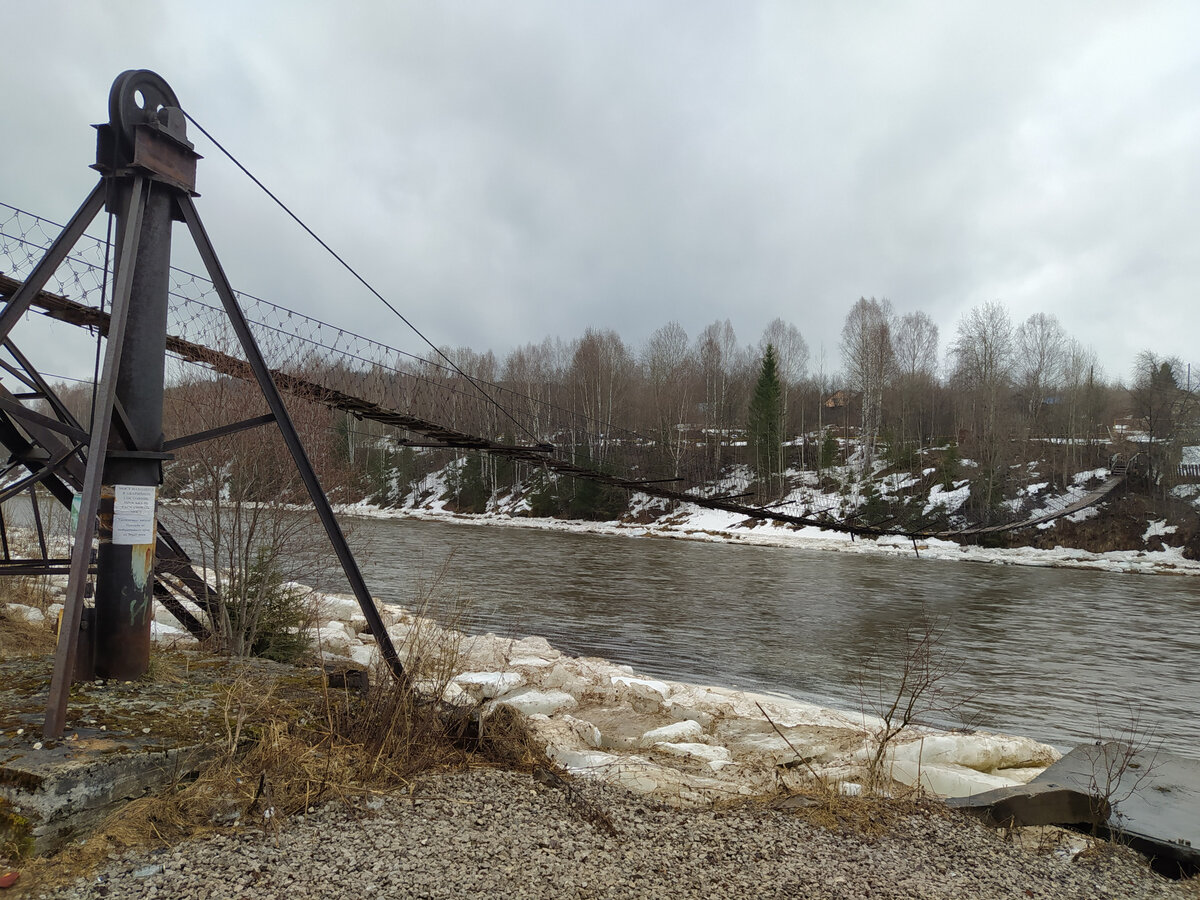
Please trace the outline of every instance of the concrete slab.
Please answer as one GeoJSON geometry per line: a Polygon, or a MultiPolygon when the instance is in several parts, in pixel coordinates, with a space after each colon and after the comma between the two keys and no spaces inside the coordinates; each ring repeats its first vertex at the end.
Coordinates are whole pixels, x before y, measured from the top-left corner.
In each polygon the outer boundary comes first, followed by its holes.
{"type": "Polygon", "coordinates": [[[41,735],[52,661],[45,657],[0,659],[0,839],[10,840],[27,852],[50,853],[85,835],[123,804],[192,774],[226,741],[223,705],[235,680],[270,679],[272,670],[257,661],[236,667],[227,660],[185,652],[157,654],[155,677],[135,682],[83,682],[72,686],[64,738],[46,741],[41,735]]]}
{"type": "Polygon", "coordinates": [[[1052,784],[1079,790],[1105,798],[1111,803],[1112,812],[1102,829],[1115,838],[1130,844],[1150,857],[1159,871],[1175,877],[1200,871],[1200,761],[1159,750],[1140,750],[1118,742],[1078,746],[1035,779],[1031,784],[1052,784]]]}
{"type": "Polygon", "coordinates": [[[194,775],[213,752],[210,743],[171,748],[129,737],[117,740],[101,732],[82,730],[72,740],[12,753],[0,765],[0,792],[6,816],[0,827],[37,854],[53,853],[72,840],[85,835],[121,805],[168,784],[194,775]]]}
{"type": "Polygon", "coordinates": [[[1025,785],[1001,788],[967,797],[947,799],[946,805],[977,817],[990,826],[1004,828],[1052,825],[1077,825],[1084,824],[1094,827],[1108,821],[1109,809],[1102,799],[1093,797],[1088,791],[1067,787],[1054,783],[1034,783],[1025,785]]]}

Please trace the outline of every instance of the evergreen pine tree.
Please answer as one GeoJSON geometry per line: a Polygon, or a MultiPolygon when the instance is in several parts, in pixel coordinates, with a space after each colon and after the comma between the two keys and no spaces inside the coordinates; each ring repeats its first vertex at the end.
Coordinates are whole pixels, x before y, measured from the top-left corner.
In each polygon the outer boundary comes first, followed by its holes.
{"type": "Polygon", "coordinates": [[[833,467],[837,461],[838,447],[837,439],[832,428],[826,428],[821,446],[819,460],[819,467],[823,470],[833,467]]]}
{"type": "Polygon", "coordinates": [[[777,478],[781,481],[783,470],[783,397],[782,386],[778,373],[774,347],[768,343],[762,362],[759,375],[749,406],[748,429],[748,443],[751,460],[757,480],[769,493],[772,479],[777,478]]]}

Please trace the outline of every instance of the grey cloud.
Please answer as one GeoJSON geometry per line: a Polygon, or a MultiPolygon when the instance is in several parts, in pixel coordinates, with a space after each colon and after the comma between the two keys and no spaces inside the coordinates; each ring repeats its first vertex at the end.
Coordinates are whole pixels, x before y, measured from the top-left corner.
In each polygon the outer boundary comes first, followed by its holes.
{"type": "MultiPolygon", "coordinates": [[[[1134,10],[1123,4],[706,4],[483,3],[470,5],[365,4],[163,5],[159,24],[130,2],[120,17],[53,3],[23,5],[16,24],[31,35],[15,49],[17,71],[35,71],[39,49],[51,42],[69,62],[29,79],[11,99],[0,198],[61,219],[90,185],[90,123],[101,118],[111,77],[130,65],[155,67],[172,83],[190,110],[438,343],[505,350],[549,333],[571,338],[590,325],[615,329],[635,346],[667,320],[678,319],[693,337],[710,321],[729,317],[746,344],[776,315],[797,323],[815,351],[824,343],[833,370],[842,319],[858,295],[890,296],[900,312],[923,308],[950,340],[959,315],[981,300],[1001,299],[1018,320],[1038,310],[1056,314],[1071,333],[1096,347],[1110,374],[1123,375],[1138,348],[1195,357],[1197,257],[1198,63],[1187,41],[1200,30],[1200,14],[1185,5],[1134,10]],[[1129,308],[1153,309],[1130,320],[1129,308]]],[[[374,300],[325,259],[197,135],[201,153],[201,208],[232,276],[247,289],[415,350],[415,340],[374,300]]]]}

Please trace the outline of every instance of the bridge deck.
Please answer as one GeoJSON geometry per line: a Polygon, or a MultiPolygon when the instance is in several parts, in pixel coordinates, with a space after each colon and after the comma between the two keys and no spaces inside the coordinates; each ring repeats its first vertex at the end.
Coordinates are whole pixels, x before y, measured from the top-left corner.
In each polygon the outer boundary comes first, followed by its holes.
{"type": "Polygon", "coordinates": [[[1119,471],[1110,476],[1096,489],[1086,494],[1078,500],[1061,509],[1016,523],[1006,523],[1001,525],[983,526],[938,534],[930,537],[959,536],[967,536],[1018,530],[1043,524],[1095,505],[1125,481],[1126,475],[1124,471],[1119,471]]]}

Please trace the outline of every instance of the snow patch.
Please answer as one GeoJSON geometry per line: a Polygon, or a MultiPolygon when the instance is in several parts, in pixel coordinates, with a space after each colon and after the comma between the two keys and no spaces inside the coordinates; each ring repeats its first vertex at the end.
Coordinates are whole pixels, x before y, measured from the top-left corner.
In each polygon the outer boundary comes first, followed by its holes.
{"type": "Polygon", "coordinates": [[[931,489],[928,500],[924,507],[923,513],[927,515],[940,505],[944,507],[946,512],[953,512],[961,508],[969,498],[970,490],[969,481],[955,482],[955,487],[951,490],[946,490],[942,484],[935,484],[931,489]]]}
{"type": "Polygon", "coordinates": [[[1148,542],[1151,538],[1173,534],[1178,530],[1176,525],[1167,525],[1166,520],[1159,520],[1150,522],[1142,538],[1144,542],[1148,542]]]}

